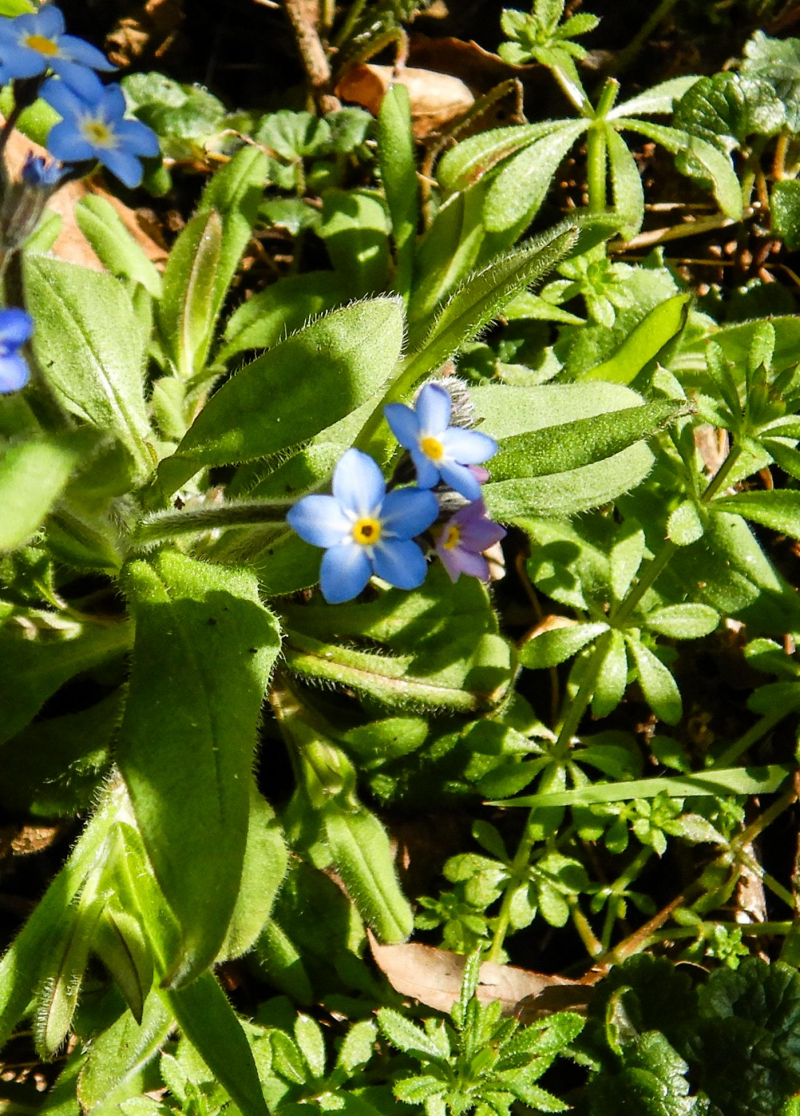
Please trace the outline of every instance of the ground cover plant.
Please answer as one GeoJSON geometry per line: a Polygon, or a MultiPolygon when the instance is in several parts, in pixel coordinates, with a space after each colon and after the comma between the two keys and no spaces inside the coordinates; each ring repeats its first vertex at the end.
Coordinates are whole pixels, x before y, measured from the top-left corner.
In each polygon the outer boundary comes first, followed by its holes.
{"type": "Polygon", "coordinates": [[[155,0],[143,8],[0,0],[0,629],[1,1111],[12,1114],[300,1116],[311,1108],[358,1116],[575,1111],[586,1116],[795,1116],[800,1109],[800,964],[797,770],[800,499],[800,277],[800,18],[781,0],[637,3],[422,4],[401,0],[242,0],[227,10],[155,0]]]}

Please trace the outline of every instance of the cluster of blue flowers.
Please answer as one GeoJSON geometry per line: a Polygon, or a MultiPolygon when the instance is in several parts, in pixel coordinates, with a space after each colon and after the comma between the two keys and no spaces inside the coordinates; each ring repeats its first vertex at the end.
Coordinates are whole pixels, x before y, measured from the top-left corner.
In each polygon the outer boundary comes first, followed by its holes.
{"type": "MultiPolygon", "coordinates": [[[[137,187],[143,176],[141,157],[158,155],[159,145],[155,133],[139,121],[125,119],[126,103],[119,85],[103,86],[95,71],[110,71],[114,68],[99,50],[79,38],[66,34],[63,15],[55,5],[45,4],[38,12],[0,19],[0,84],[15,82],[15,101],[29,103],[39,95],[61,115],[62,120],[51,129],[47,142],[48,151],[61,163],[71,167],[98,161],[128,187],[137,187]]],[[[47,188],[55,185],[61,172],[40,160],[28,166],[27,184],[47,188]]]]}
{"type": "Polygon", "coordinates": [[[483,552],[506,535],[504,529],[487,518],[480,487],[489,474],[479,466],[497,452],[495,440],[480,432],[450,425],[452,401],[449,391],[431,382],[421,389],[414,408],[394,403],[383,408],[388,422],[401,445],[409,451],[417,473],[417,485],[388,491],[379,466],[366,454],[352,448],[341,457],[333,473],[332,496],[312,495],[302,498],[287,514],[289,525],[308,543],[325,549],[320,572],[321,592],[330,604],[350,600],[362,591],[373,574],[401,589],[414,589],[423,583],[427,570],[426,556],[415,539],[434,525],[441,512],[436,492],[447,486],[468,501],[438,531],[435,548],[453,582],[463,573],[488,581],[489,569],[483,552]]]}

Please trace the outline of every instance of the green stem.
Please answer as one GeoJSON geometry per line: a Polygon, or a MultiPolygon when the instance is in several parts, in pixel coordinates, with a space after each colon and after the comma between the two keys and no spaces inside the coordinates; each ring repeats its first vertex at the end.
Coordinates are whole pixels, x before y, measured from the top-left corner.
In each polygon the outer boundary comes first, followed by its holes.
{"type": "Polygon", "coordinates": [[[340,30],[333,40],[332,45],[339,49],[343,45],[350,36],[361,15],[366,4],[366,0],[354,0],[351,6],[345,21],[340,30]]]}
{"type": "Polygon", "coordinates": [[[736,762],[745,752],[762,738],[789,713],[786,709],[773,711],[765,715],[743,735],[720,754],[708,770],[727,768],[736,762]]]}
{"type": "Polygon", "coordinates": [[[643,949],[658,943],[698,937],[705,933],[711,932],[718,926],[731,930],[738,929],[745,935],[760,936],[784,936],[789,933],[793,925],[792,921],[770,921],[772,922],[753,923],[702,922],[692,926],[678,926],[654,932],[645,939],[643,949]]]}
{"type": "Polygon", "coordinates": [[[146,517],[140,524],[135,535],[135,545],[147,546],[183,535],[236,527],[247,527],[284,522],[287,510],[292,504],[292,500],[273,501],[248,501],[220,506],[208,506],[196,509],[158,512],[146,517]]]}
{"type": "Polygon", "coordinates": [[[587,181],[588,207],[590,212],[603,212],[606,207],[607,147],[606,127],[603,121],[599,121],[589,128],[587,136],[587,181]]]}
{"type": "Polygon", "coordinates": [[[745,210],[749,209],[751,202],[753,190],[760,167],[761,158],[770,137],[760,136],[754,140],[749,154],[746,161],[741,180],[742,199],[745,210]]]}
{"type": "Polygon", "coordinates": [[[627,46],[617,53],[615,60],[609,72],[613,74],[619,74],[629,67],[636,58],[646,43],[650,35],[669,14],[677,4],[679,0],[662,0],[627,46]]]}

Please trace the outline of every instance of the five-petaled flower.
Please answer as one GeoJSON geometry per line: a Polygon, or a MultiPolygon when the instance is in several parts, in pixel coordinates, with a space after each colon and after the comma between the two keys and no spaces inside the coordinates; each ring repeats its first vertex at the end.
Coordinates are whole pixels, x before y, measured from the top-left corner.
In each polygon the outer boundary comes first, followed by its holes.
{"type": "Polygon", "coordinates": [[[332,484],[333,496],[310,495],[301,499],[288,513],[287,520],[300,537],[313,545],[325,548],[320,575],[322,594],[329,603],[340,603],[354,598],[366,585],[373,573],[399,588],[414,589],[423,583],[427,568],[423,552],[413,539],[431,526],[438,514],[438,501],[431,491],[405,487],[387,494],[382,473],[373,458],[355,449],[348,449],[336,465],[332,484]]]}
{"type": "Polygon", "coordinates": [[[19,351],[22,345],[30,339],[33,329],[32,318],[24,311],[16,307],[0,311],[0,395],[19,390],[27,383],[30,373],[27,363],[19,351]]]}
{"type": "Polygon", "coordinates": [[[440,479],[469,500],[474,501],[480,498],[480,483],[467,466],[485,462],[497,452],[497,445],[491,437],[479,432],[449,425],[452,406],[451,396],[444,387],[428,383],[418,394],[415,410],[403,404],[389,404],[384,409],[388,423],[401,445],[409,450],[417,472],[417,483],[422,488],[432,488],[440,479]]]}
{"type": "Polygon", "coordinates": [[[97,160],[128,187],[133,188],[141,182],[143,174],[140,158],[159,154],[159,144],[156,134],[140,121],[124,119],[126,108],[124,94],[118,85],[103,86],[92,74],[91,97],[78,96],[65,82],[54,79],[47,80],[41,95],[64,118],[50,130],[47,142],[48,149],[60,162],[71,163],[97,160]]]}
{"type": "Polygon", "coordinates": [[[33,78],[51,70],[59,75],[80,93],[91,88],[92,70],[114,70],[102,52],[80,38],[65,34],[64,17],[58,8],[48,2],[36,12],[23,14],[11,19],[0,20],[0,65],[4,80],[33,78]]]}
{"type": "Polygon", "coordinates": [[[461,572],[487,582],[490,577],[489,565],[482,553],[505,537],[506,530],[488,518],[483,500],[479,499],[458,510],[443,527],[436,540],[436,551],[452,581],[457,581],[461,572]]]}

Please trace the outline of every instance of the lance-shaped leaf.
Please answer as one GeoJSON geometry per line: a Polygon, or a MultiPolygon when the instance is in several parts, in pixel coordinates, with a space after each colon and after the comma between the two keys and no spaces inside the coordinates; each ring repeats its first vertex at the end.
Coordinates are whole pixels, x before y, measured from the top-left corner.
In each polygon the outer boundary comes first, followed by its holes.
{"type": "Polygon", "coordinates": [[[614,206],[624,223],[621,233],[624,238],[629,239],[641,229],[645,211],[645,201],[641,175],[636,161],[625,143],[612,127],[607,127],[605,131],[610,167],[610,172],[614,206]]]}
{"type": "Polygon", "coordinates": [[[12,549],[26,541],[40,526],[55,501],[59,497],[79,459],[79,448],[74,442],[63,438],[40,439],[18,443],[8,448],[0,459],[0,506],[3,510],[0,519],[0,551],[12,549]]]}
{"type": "Polygon", "coordinates": [[[527,242],[510,252],[495,259],[463,280],[439,314],[424,340],[406,360],[401,373],[392,389],[392,399],[398,399],[408,394],[427,373],[438,368],[496,317],[515,295],[552,269],[574,244],[578,235],[577,227],[564,223],[527,242]]]}
{"type": "Polygon", "coordinates": [[[377,392],[389,378],[401,352],[403,324],[400,300],[380,297],[350,306],[325,316],[279,344],[235,375],[213,396],[195,420],[173,456],[162,461],[159,472],[164,489],[172,492],[202,467],[243,462],[277,453],[311,437],[349,414],[377,392]]]}
{"type": "Polygon", "coordinates": [[[160,298],[162,288],[161,277],[153,263],[133,238],[113,205],[103,197],[95,194],[87,194],[75,208],[75,219],[80,229],[105,267],[116,277],[129,279],[139,283],[155,298],[160,298]]]}
{"type": "Polygon", "coordinates": [[[4,1045],[13,1028],[28,1006],[41,972],[43,960],[48,963],[55,942],[59,943],[67,932],[70,919],[74,917],[73,903],[83,888],[90,870],[97,864],[111,827],[125,798],[121,787],[109,789],[98,812],[87,826],[67,861],[0,962],[0,1045],[4,1045]]]}
{"type": "Polygon", "coordinates": [[[626,635],[626,640],[638,672],[640,685],[647,701],[656,716],[668,724],[675,724],[680,720],[682,713],[682,699],[676,682],[668,668],[652,651],[637,639],[626,635]]]}
{"type": "Polygon", "coordinates": [[[669,299],[655,307],[633,330],[611,357],[584,374],[581,379],[630,384],[638,374],[685,326],[691,295],[681,294],[669,299]]]}
{"type": "Polygon", "coordinates": [[[511,126],[483,132],[462,141],[444,155],[437,167],[437,177],[440,187],[448,194],[461,190],[465,190],[479,181],[481,177],[505,159],[552,132],[558,125],[559,121],[545,121],[525,126],[511,126]]]}
{"type": "Polygon", "coordinates": [[[130,1011],[126,1011],[115,1022],[92,1041],[89,1056],[80,1072],[77,1089],[77,1095],[83,1111],[94,1116],[119,1116],[119,1103],[131,1097],[132,1086],[139,1092],[138,1084],[140,1075],[145,1066],[157,1056],[175,1025],[173,1016],[157,993],[151,993],[148,997],[141,1020],[137,1023],[130,1011]]]}
{"type": "Polygon", "coordinates": [[[133,456],[141,477],[152,469],[152,459],[144,443],[152,437],[144,400],[144,341],[131,302],[122,284],[111,276],[38,254],[26,257],[25,278],[28,307],[37,325],[32,342],[37,361],[66,407],[80,418],[117,435],[133,456]]]}
{"type": "Polygon", "coordinates": [[[498,452],[491,462],[492,481],[497,482],[517,477],[536,477],[571,471],[610,457],[658,431],[679,415],[687,412],[687,405],[680,401],[660,400],[653,402],[506,438],[500,442],[498,452]]]}
{"type": "Polygon", "coordinates": [[[162,992],[165,1001],[175,1017],[184,1035],[195,1048],[244,1116],[269,1116],[252,1051],[243,1028],[221,988],[211,973],[207,971],[187,987],[162,992]]]}
{"type": "Polygon", "coordinates": [[[164,348],[178,374],[186,381],[202,369],[213,331],[215,296],[222,241],[222,221],[214,209],[194,217],[182,231],[172,250],[165,270],[163,295],[159,308],[158,322],[164,348]]]}
{"type": "Polygon", "coordinates": [[[382,181],[391,218],[396,257],[396,270],[393,289],[406,298],[410,290],[414,253],[414,241],[418,220],[418,199],[419,189],[416,170],[409,98],[407,89],[402,84],[394,84],[383,98],[378,119],[378,149],[382,181]]]}
{"type": "Polygon", "coordinates": [[[800,538],[800,491],[792,489],[775,489],[767,491],[750,491],[719,498],[714,501],[714,509],[737,514],[751,521],[796,539],[800,538]]]}
{"type": "Polygon", "coordinates": [[[594,622],[565,626],[544,632],[524,644],[520,651],[520,661],[524,666],[533,669],[555,666],[573,656],[589,643],[608,630],[608,625],[602,622],[594,622]]]}
{"type": "Polygon", "coordinates": [[[397,944],[404,941],[410,936],[413,926],[413,913],[399,886],[391,852],[389,837],[378,819],[363,807],[355,812],[341,807],[338,803],[333,802],[323,810],[324,832],[331,850],[336,868],[359,912],[381,941],[386,944],[397,944]]]}
{"type": "Polygon", "coordinates": [[[64,683],[77,674],[129,650],[133,636],[132,626],[124,622],[105,625],[87,623],[73,630],[69,639],[54,638],[52,633],[42,633],[32,640],[13,625],[5,625],[0,631],[0,657],[4,662],[4,669],[0,673],[0,745],[8,740],[28,724],[45,702],[64,683]]]}
{"type": "Polygon", "coordinates": [[[183,942],[180,955],[168,959],[167,981],[185,984],[213,962],[224,942],[239,891],[247,836],[250,783],[255,736],[263,696],[280,643],[276,621],[260,602],[253,576],[210,565],[167,550],[149,562],[133,561],[124,572],[124,584],[137,626],[130,689],[117,752],[118,763],[130,793],[137,822],[159,884],[181,927],[183,942]]]}

